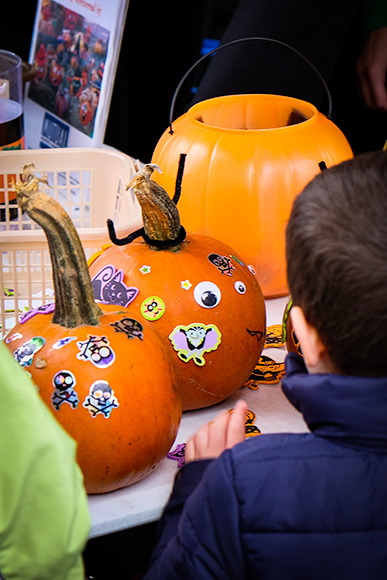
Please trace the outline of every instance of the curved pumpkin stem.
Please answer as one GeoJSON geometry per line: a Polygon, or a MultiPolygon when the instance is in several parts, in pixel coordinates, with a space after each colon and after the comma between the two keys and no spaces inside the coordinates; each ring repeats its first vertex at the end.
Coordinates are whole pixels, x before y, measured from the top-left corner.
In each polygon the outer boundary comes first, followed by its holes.
{"type": "Polygon", "coordinates": [[[58,202],[46,194],[38,190],[39,182],[47,183],[47,179],[36,177],[33,173],[34,165],[30,164],[23,167],[23,180],[15,184],[18,205],[34,221],[44,230],[49,247],[52,266],[55,297],[55,309],[52,321],[66,328],[71,328],[81,325],[98,325],[100,317],[103,313],[94,300],[94,296],[84,251],[77,232],[69,216],[58,202]]]}
{"type": "Polygon", "coordinates": [[[156,250],[166,246],[172,250],[177,250],[181,242],[185,235],[181,235],[182,230],[179,213],[175,204],[164,189],[150,178],[155,169],[161,172],[160,168],[155,164],[146,164],[142,169],[138,171],[126,188],[127,189],[132,188],[135,193],[141,207],[145,235],[144,238],[151,248],[156,250]]]}

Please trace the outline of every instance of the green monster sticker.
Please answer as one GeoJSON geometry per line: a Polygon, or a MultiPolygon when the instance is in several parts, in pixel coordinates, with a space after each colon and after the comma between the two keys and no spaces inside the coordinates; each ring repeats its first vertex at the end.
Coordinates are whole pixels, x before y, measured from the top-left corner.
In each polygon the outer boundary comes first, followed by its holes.
{"type": "Polygon", "coordinates": [[[13,352],[14,357],[21,366],[30,366],[32,362],[34,355],[43,347],[45,343],[45,338],[37,336],[31,339],[24,343],[13,352]]]}

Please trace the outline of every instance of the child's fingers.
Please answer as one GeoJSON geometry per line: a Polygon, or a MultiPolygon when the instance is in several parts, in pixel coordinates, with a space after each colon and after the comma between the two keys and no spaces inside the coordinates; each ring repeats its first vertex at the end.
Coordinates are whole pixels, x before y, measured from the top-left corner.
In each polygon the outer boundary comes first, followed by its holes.
{"type": "Polygon", "coordinates": [[[227,431],[226,442],[226,448],[231,448],[236,444],[243,441],[245,438],[245,426],[246,414],[248,409],[247,404],[244,400],[238,400],[235,406],[233,411],[230,415],[227,431]]]}
{"type": "Polygon", "coordinates": [[[219,414],[215,419],[208,424],[208,445],[212,453],[216,456],[220,455],[226,447],[228,424],[230,420],[230,412],[224,412],[219,414]]]}
{"type": "Polygon", "coordinates": [[[226,447],[227,430],[227,426],[230,416],[228,412],[223,412],[212,421],[200,427],[194,435],[188,439],[185,452],[185,459],[186,463],[200,459],[209,459],[217,457],[223,452],[226,447]]]}
{"type": "Polygon", "coordinates": [[[203,449],[207,448],[208,434],[208,425],[206,424],[201,426],[195,434],[188,439],[186,444],[185,451],[185,462],[188,463],[188,462],[203,458],[201,455],[203,449]]]}
{"type": "Polygon", "coordinates": [[[247,409],[247,405],[245,401],[241,400],[237,402],[232,414],[228,411],[219,413],[213,420],[199,428],[197,432],[191,437],[187,441],[185,452],[185,459],[186,463],[200,459],[208,459],[217,457],[225,450],[244,440],[245,436],[245,420],[247,409]]]}

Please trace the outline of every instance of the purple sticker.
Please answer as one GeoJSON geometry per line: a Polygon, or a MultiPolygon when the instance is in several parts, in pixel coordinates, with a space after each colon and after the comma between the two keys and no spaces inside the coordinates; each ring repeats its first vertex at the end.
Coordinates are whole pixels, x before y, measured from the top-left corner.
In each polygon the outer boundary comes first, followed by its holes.
{"type": "Polygon", "coordinates": [[[185,451],[186,443],[181,443],[183,444],[178,444],[173,450],[167,453],[167,457],[171,459],[179,461],[178,462],[178,468],[182,468],[184,466],[185,462],[185,451]]]}
{"type": "Polygon", "coordinates": [[[107,265],[95,275],[91,281],[95,299],[106,304],[112,304],[126,307],[135,299],[139,291],[139,289],[135,287],[128,287],[123,281],[124,277],[124,273],[122,269],[118,270],[112,265],[107,265]]]}
{"type": "Polygon", "coordinates": [[[180,325],[174,328],[169,337],[174,348],[177,352],[179,357],[183,362],[187,362],[192,359],[196,365],[203,366],[206,362],[204,358],[204,353],[216,350],[221,342],[221,334],[218,328],[212,324],[207,325],[200,323],[193,323],[187,326],[180,325]]]}
{"type": "Polygon", "coordinates": [[[25,313],[20,317],[19,321],[22,325],[24,323],[33,317],[38,314],[49,314],[55,311],[55,303],[49,303],[40,306],[25,313]]]}
{"type": "Polygon", "coordinates": [[[74,336],[71,337],[67,337],[60,339],[53,344],[52,347],[54,349],[58,350],[65,346],[71,342],[78,339],[74,336]]]}
{"type": "Polygon", "coordinates": [[[80,351],[77,355],[77,359],[91,362],[94,366],[101,368],[106,368],[113,364],[115,358],[115,354],[110,345],[106,336],[87,335],[87,340],[83,341],[78,341],[77,345],[80,351]]]}

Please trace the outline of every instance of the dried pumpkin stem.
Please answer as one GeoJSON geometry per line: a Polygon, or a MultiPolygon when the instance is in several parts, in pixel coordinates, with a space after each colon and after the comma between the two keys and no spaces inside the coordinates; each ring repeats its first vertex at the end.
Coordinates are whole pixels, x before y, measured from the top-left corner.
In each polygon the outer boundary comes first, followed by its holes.
{"type": "Polygon", "coordinates": [[[88,268],[83,248],[76,230],[69,216],[58,202],[45,193],[39,191],[39,182],[47,183],[46,179],[35,177],[33,173],[33,164],[23,167],[23,180],[15,184],[18,205],[34,221],[44,230],[48,243],[52,265],[53,278],[55,297],[55,309],[52,321],[66,328],[71,328],[81,325],[98,325],[102,311],[95,302],[88,268]]]}
{"type": "MultiPolygon", "coordinates": [[[[138,171],[126,189],[132,188],[135,193],[141,207],[144,229],[145,233],[149,239],[162,242],[177,239],[180,232],[180,220],[179,213],[175,204],[164,189],[150,178],[155,168],[160,172],[160,168],[155,164],[146,164],[142,169],[138,171]]],[[[149,245],[154,249],[159,249],[159,247],[155,246],[149,245]]],[[[169,249],[177,249],[178,245],[174,248],[173,246],[169,249]]]]}

